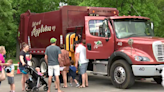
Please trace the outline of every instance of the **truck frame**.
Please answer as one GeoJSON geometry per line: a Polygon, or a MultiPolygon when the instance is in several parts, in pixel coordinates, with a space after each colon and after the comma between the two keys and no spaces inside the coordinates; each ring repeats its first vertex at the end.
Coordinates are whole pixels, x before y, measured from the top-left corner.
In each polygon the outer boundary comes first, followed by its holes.
{"type": "Polygon", "coordinates": [[[86,40],[86,49],[87,57],[90,61],[87,69],[93,71],[93,74],[99,74],[111,77],[112,84],[116,87],[125,89],[131,87],[135,82],[135,77],[148,78],[153,78],[159,85],[162,80],[160,72],[164,66],[164,51],[164,39],[162,38],[154,37],[153,24],[149,18],[140,16],[119,16],[119,12],[116,8],[94,7],[70,6],[64,6],[59,9],[60,10],[42,13],[31,13],[30,10],[20,15],[20,24],[18,32],[20,36],[18,37],[21,49],[21,43],[25,42],[29,44],[30,48],[30,53],[33,55],[32,62],[33,67],[39,66],[42,72],[47,72],[47,65],[44,59],[44,54],[46,47],[51,44],[49,41],[51,37],[55,37],[57,40],[57,45],[63,44],[65,45],[65,49],[69,51],[70,58],[74,61],[74,41],[79,41],[86,40]]]}

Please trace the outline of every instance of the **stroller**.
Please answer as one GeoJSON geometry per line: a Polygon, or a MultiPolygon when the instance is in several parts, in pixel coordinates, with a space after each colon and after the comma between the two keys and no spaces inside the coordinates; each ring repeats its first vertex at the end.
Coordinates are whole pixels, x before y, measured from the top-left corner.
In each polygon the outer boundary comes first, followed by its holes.
{"type": "Polygon", "coordinates": [[[31,92],[29,91],[35,92],[39,92],[39,88],[43,86],[44,85],[46,86],[43,87],[44,91],[47,91],[48,89],[48,85],[46,81],[45,81],[43,76],[38,75],[37,71],[31,67],[30,66],[26,66],[26,69],[24,71],[30,74],[32,77],[31,77],[27,80],[26,81],[26,85],[27,83],[26,89],[25,87],[26,92],[31,92]]]}

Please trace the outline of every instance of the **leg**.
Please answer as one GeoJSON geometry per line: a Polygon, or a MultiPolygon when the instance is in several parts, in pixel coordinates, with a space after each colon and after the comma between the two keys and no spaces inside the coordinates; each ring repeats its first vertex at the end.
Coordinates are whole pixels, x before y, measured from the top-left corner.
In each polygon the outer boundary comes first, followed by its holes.
{"type": "Polygon", "coordinates": [[[60,71],[60,66],[59,65],[55,65],[54,67],[53,65],[55,75],[57,87],[58,88],[58,92],[62,92],[60,89],[60,83],[59,79],[60,71]]]}
{"type": "Polygon", "coordinates": [[[77,80],[75,78],[74,81],[76,84],[79,84],[77,80]]]}
{"type": "Polygon", "coordinates": [[[48,82],[48,91],[46,92],[50,92],[51,83],[52,81],[53,71],[53,67],[52,66],[48,66],[48,73],[49,77],[48,82]]]}
{"type": "Polygon", "coordinates": [[[50,92],[51,82],[52,76],[49,76],[48,83],[48,91],[46,92],[50,92]]]}
{"type": "Polygon", "coordinates": [[[25,76],[26,75],[22,74],[22,81],[21,79],[22,85],[22,91],[26,90],[25,89],[25,76]]]}
{"type": "Polygon", "coordinates": [[[55,89],[57,90],[58,89],[56,80],[54,83],[55,85],[55,89]]]}
{"type": "Polygon", "coordinates": [[[14,91],[15,92],[15,84],[11,84],[11,91],[14,91]]]}
{"type": "Polygon", "coordinates": [[[73,80],[72,81],[72,77],[70,77],[70,84],[72,84],[73,80]]]}
{"type": "Polygon", "coordinates": [[[82,87],[85,87],[85,74],[82,74],[82,87]]]}
{"type": "Polygon", "coordinates": [[[64,83],[64,87],[67,87],[67,71],[62,71],[62,74],[64,83]]]}
{"type": "Polygon", "coordinates": [[[85,75],[86,71],[86,64],[80,64],[82,65],[78,68],[80,68],[80,72],[82,76],[82,85],[79,87],[81,88],[85,87],[86,77],[86,73],[85,75]]]}
{"type": "Polygon", "coordinates": [[[86,83],[86,87],[88,87],[88,75],[89,74],[85,73],[86,83]]]}

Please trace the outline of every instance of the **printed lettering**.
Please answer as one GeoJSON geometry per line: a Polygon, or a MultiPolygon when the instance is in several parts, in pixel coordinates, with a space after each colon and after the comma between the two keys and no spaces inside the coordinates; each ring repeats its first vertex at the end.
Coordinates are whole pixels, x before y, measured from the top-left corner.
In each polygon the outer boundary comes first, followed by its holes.
{"type": "Polygon", "coordinates": [[[57,26],[51,26],[53,27],[49,26],[45,25],[45,27],[43,24],[41,25],[41,20],[38,22],[34,22],[32,23],[32,27],[34,27],[31,32],[31,36],[35,36],[36,37],[40,35],[41,33],[51,31],[51,30],[55,31],[56,27],[57,26]],[[37,25],[40,25],[42,26],[40,28],[36,28],[37,25]]]}

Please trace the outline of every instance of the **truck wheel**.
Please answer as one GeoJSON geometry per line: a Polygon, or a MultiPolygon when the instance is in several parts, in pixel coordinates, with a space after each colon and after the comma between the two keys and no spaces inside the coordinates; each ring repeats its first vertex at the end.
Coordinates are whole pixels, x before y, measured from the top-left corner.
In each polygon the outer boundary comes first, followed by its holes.
{"type": "Polygon", "coordinates": [[[44,58],[43,57],[40,61],[40,68],[41,72],[46,73],[47,73],[48,67],[47,63],[46,63],[44,58]]]}
{"type": "Polygon", "coordinates": [[[38,62],[37,58],[33,57],[31,60],[32,64],[33,69],[34,68],[38,66],[38,62]]]}
{"type": "Polygon", "coordinates": [[[135,78],[133,74],[132,70],[129,64],[124,60],[119,60],[115,61],[112,65],[110,70],[111,80],[113,85],[118,88],[125,89],[130,88],[135,82],[135,78]]]}
{"type": "Polygon", "coordinates": [[[162,77],[157,77],[152,79],[154,79],[154,80],[157,84],[161,84],[162,82],[162,77]]]}

